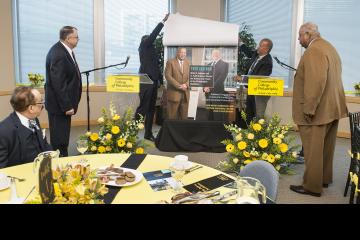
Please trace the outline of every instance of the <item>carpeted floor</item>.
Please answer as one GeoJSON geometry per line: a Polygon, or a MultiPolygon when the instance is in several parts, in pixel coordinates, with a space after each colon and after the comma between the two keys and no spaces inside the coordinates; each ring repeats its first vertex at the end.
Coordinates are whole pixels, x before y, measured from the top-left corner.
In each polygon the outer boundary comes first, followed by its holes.
{"type": "MultiPolygon", "coordinates": [[[[277,202],[280,204],[347,204],[350,198],[346,197],[343,197],[343,193],[350,162],[348,151],[350,148],[350,140],[338,138],[335,155],[334,168],[334,183],[327,189],[325,189],[321,198],[303,195],[295,193],[289,190],[289,185],[293,184],[297,185],[302,183],[302,176],[304,169],[304,165],[294,165],[293,169],[297,174],[289,176],[287,175],[282,175],[280,179],[279,185],[278,198],[277,202]]],[[[188,155],[190,160],[197,163],[203,164],[210,167],[216,167],[219,161],[224,160],[226,153],[217,154],[213,153],[175,153],[161,152],[154,147],[146,151],[150,154],[173,157],[180,154],[184,154],[188,155]]],[[[76,127],[72,129],[69,152],[70,155],[78,155],[75,145],[75,143],[78,137],[86,132],[86,127],[76,127]]],[[[154,126],[154,135],[156,135],[160,127],[154,126]]],[[[96,130],[93,126],[92,131],[96,130]]],[[[300,143],[300,139],[296,140],[300,143]]]]}

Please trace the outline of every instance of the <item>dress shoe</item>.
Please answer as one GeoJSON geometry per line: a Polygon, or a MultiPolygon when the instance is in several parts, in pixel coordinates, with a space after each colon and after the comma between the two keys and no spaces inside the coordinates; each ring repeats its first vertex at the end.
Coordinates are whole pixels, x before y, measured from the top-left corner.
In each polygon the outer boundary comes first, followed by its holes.
{"type": "Polygon", "coordinates": [[[144,139],[146,139],[150,141],[155,142],[155,137],[152,135],[148,136],[145,136],[144,139]]]}
{"type": "Polygon", "coordinates": [[[310,195],[316,197],[321,197],[321,194],[320,193],[316,193],[305,190],[303,186],[301,185],[298,186],[294,185],[290,185],[290,190],[291,190],[297,193],[306,195],[310,195]]]}

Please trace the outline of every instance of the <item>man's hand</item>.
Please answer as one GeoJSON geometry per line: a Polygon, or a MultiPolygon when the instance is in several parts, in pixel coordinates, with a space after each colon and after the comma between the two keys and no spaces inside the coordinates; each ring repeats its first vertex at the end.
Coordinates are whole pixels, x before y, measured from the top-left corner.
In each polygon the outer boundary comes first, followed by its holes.
{"type": "Polygon", "coordinates": [[[314,115],[310,114],[304,114],[304,117],[307,123],[311,123],[313,121],[314,115]]]}
{"type": "Polygon", "coordinates": [[[185,84],[180,85],[179,87],[181,90],[186,91],[188,88],[189,87],[185,84]]]}
{"type": "Polygon", "coordinates": [[[206,87],[202,90],[206,93],[210,93],[210,88],[208,87],[206,87]]]}
{"type": "Polygon", "coordinates": [[[163,20],[163,22],[166,22],[168,19],[170,15],[171,14],[167,14],[163,20]]]}
{"type": "Polygon", "coordinates": [[[75,114],[75,110],[73,109],[70,110],[65,113],[66,116],[71,116],[75,114]]]}
{"type": "Polygon", "coordinates": [[[236,81],[241,82],[242,80],[242,76],[237,75],[237,76],[234,77],[234,81],[236,81]]]}

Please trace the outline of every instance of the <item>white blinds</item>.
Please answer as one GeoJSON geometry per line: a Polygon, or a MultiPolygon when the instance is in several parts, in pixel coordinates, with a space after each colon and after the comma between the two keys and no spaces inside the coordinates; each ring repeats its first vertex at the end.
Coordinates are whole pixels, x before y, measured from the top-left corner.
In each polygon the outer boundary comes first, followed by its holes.
{"type": "MultiPolygon", "coordinates": [[[[105,61],[106,65],[116,64],[125,61],[127,56],[131,57],[128,67],[123,72],[137,73],[140,65],[138,50],[141,38],[143,35],[151,33],[158,23],[162,21],[169,8],[168,4],[168,0],[105,0],[105,61]]],[[[115,69],[109,69],[106,73],[119,73],[119,70],[115,69]]]]}
{"type": "Polygon", "coordinates": [[[46,56],[51,46],[59,40],[59,31],[62,26],[69,25],[74,26],[78,28],[80,41],[77,48],[74,50],[81,71],[94,68],[93,43],[93,1],[87,0],[64,0],[60,1],[56,0],[16,0],[14,6],[14,12],[17,20],[18,48],[18,57],[17,62],[20,75],[18,80],[17,78],[18,83],[28,83],[27,75],[29,72],[45,74],[45,64],[46,56]]]}
{"type": "MultiPolygon", "coordinates": [[[[251,33],[253,33],[255,41],[258,43],[262,38],[270,38],[274,43],[274,47],[272,51],[272,56],[276,56],[285,63],[289,65],[290,63],[292,32],[292,23],[293,1],[285,0],[260,0],[256,1],[250,0],[228,0],[228,21],[232,23],[236,23],[240,24],[244,23],[251,26],[251,33]]],[[[286,85],[288,85],[290,78],[290,72],[281,68],[274,60],[274,67],[272,75],[284,77],[286,81],[286,85]]]]}
{"type": "Polygon", "coordinates": [[[343,65],[343,78],[344,88],[350,91],[354,89],[353,84],[360,82],[359,67],[360,69],[360,48],[358,42],[360,38],[359,25],[360,27],[360,1],[356,0],[305,0],[305,21],[310,21],[319,25],[319,29],[322,36],[327,40],[333,44],[341,56],[343,65]]]}

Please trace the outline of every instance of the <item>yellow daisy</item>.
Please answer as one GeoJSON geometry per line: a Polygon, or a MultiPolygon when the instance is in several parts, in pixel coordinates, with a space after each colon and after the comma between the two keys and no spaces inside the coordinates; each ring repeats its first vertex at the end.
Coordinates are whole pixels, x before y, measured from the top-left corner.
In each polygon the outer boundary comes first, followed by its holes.
{"type": "Polygon", "coordinates": [[[235,150],[235,146],[232,144],[228,144],[226,147],[227,152],[231,153],[235,150]]]}
{"type": "Polygon", "coordinates": [[[258,132],[262,130],[262,126],[259,124],[254,124],[253,127],[254,130],[258,132]]]}
{"type": "Polygon", "coordinates": [[[95,142],[99,139],[99,135],[96,133],[92,133],[90,137],[90,140],[94,142],[95,142]]]}
{"type": "Polygon", "coordinates": [[[243,155],[247,158],[249,158],[251,156],[249,152],[245,151],[244,150],[243,155]]]}
{"type": "Polygon", "coordinates": [[[275,162],[275,156],[272,154],[271,153],[268,157],[268,159],[267,159],[270,164],[271,162],[271,164],[275,162]]]}
{"type": "Polygon", "coordinates": [[[136,149],[135,153],[138,154],[144,154],[145,151],[143,150],[145,149],[140,147],[136,149]]]}
{"type": "Polygon", "coordinates": [[[244,161],[244,164],[247,165],[251,163],[252,162],[254,161],[252,160],[248,160],[244,161]]]}
{"type": "Polygon", "coordinates": [[[104,146],[100,146],[98,149],[98,151],[101,155],[101,153],[105,153],[106,152],[106,148],[104,146]]]}
{"type": "Polygon", "coordinates": [[[238,146],[239,150],[243,150],[246,149],[247,145],[247,143],[243,141],[242,141],[238,143],[238,146]]]}
{"type": "Polygon", "coordinates": [[[120,120],[121,117],[120,116],[116,114],[113,118],[114,121],[116,121],[120,120]]]}
{"type": "Polygon", "coordinates": [[[117,126],[113,126],[111,132],[116,135],[120,133],[120,128],[117,126]]]}
{"type": "Polygon", "coordinates": [[[286,153],[289,149],[287,144],[282,143],[282,144],[279,145],[279,148],[282,153],[286,153]]]}
{"type": "Polygon", "coordinates": [[[268,141],[265,139],[261,139],[259,142],[259,146],[264,149],[268,147],[268,141]]]}
{"type": "Polygon", "coordinates": [[[282,140],[279,138],[274,138],[273,141],[274,144],[278,145],[282,143],[282,140]]]}
{"type": "Polygon", "coordinates": [[[124,147],[126,145],[126,141],[124,139],[120,139],[119,141],[118,139],[118,146],[120,147],[124,147]]]}

